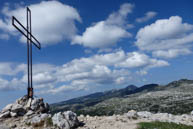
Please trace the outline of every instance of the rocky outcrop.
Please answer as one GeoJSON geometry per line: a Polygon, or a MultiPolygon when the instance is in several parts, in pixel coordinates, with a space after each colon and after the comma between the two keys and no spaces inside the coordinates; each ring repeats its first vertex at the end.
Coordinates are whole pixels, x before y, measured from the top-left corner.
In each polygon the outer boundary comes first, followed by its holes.
{"type": "Polygon", "coordinates": [[[46,103],[44,103],[42,98],[36,98],[32,99],[27,97],[28,96],[24,96],[24,97],[18,99],[15,103],[11,104],[9,104],[4,108],[3,109],[0,113],[0,119],[2,118],[6,118],[15,117],[24,116],[25,114],[29,116],[29,115],[41,113],[47,113],[49,110],[49,105],[46,103]]]}
{"type": "Polygon", "coordinates": [[[79,122],[76,114],[70,111],[62,112],[60,112],[52,116],[53,115],[49,114],[49,106],[48,104],[43,102],[43,98],[35,98],[31,99],[26,96],[23,97],[18,99],[15,103],[11,104],[8,104],[5,108],[4,107],[0,113],[0,126],[2,129],[6,127],[20,129],[20,128],[33,129],[37,127],[48,129],[73,129],[73,128],[78,126],[79,124],[79,122]]]}

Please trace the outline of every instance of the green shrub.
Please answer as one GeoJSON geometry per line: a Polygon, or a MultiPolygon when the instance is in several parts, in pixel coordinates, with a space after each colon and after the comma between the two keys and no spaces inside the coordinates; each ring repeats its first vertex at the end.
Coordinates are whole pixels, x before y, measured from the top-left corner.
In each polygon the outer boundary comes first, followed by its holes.
{"type": "Polygon", "coordinates": [[[53,126],[53,123],[52,118],[48,117],[50,118],[48,118],[45,120],[46,124],[46,125],[51,126],[53,126]]]}

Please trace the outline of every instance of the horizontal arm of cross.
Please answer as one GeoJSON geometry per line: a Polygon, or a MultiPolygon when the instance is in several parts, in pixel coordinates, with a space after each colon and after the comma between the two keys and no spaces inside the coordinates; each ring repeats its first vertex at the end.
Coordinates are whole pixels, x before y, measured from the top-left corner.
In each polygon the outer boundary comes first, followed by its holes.
{"type": "Polygon", "coordinates": [[[41,49],[41,45],[37,39],[30,33],[29,32],[14,16],[12,18],[12,25],[19,31],[29,40],[39,49],[41,49]],[[15,22],[17,22],[23,29],[24,30],[26,31],[24,33],[19,27],[15,25],[15,22]],[[31,37],[33,39],[31,39],[27,36],[27,32],[31,37]]]}

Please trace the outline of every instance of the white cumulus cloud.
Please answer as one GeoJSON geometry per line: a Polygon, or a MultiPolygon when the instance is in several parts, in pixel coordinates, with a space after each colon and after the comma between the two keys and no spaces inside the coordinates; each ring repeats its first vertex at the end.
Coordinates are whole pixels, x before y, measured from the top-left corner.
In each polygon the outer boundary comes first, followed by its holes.
{"type": "MultiPolygon", "coordinates": [[[[32,12],[32,32],[35,37],[41,42],[43,46],[58,43],[66,39],[70,39],[70,41],[75,34],[76,34],[76,30],[75,21],[81,22],[81,19],[77,10],[74,8],[68,5],[66,5],[58,1],[43,1],[40,3],[29,5],[29,7],[32,12]]],[[[7,6],[6,4],[2,12],[4,17],[4,18],[0,19],[0,29],[11,34],[16,34],[14,33],[18,31],[12,26],[11,21],[11,17],[14,16],[25,26],[26,26],[26,8],[23,6],[18,6],[14,9],[10,9],[8,4],[7,6]]],[[[23,38],[25,37],[20,37],[21,41],[25,42],[27,41],[23,38]]]]}
{"type": "Polygon", "coordinates": [[[122,67],[131,68],[144,66],[149,67],[155,66],[153,67],[167,66],[169,65],[168,62],[167,62],[163,60],[159,60],[152,58],[151,58],[148,56],[142,53],[136,52],[130,52],[132,53],[127,53],[127,58],[123,61],[119,63],[118,62],[115,66],[122,67]]]}
{"type": "Polygon", "coordinates": [[[176,57],[180,55],[184,55],[192,53],[191,52],[190,48],[192,47],[193,37],[193,25],[186,23],[182,23],[182,18],[178,16],[173,16],[168,19],[164,19],[158,20],[154,23],[150,25],[148,25],[138,31],[136,38],[137,39],[136,43],[135,43],[140,50],[153,52],[153,55],[159,57],[166,57],[166,56],[170,58],[176,57]]]}
{"type": "MultiPolygon", "coordinates": [[[[119,50],[112,52],[104,54],[98,54],[88,57],[83,57],[79,59],[75,59],[62,65],[57,65],[59,66],[48,64],[34,64],[33,67],[34,71],[33,72],[33,80],[34,88],[39,94],[48,93],[57,94],[55,93],[71,90],[88,90],[97,87],[110,86],[114,86],[127,85],[132,78],[134,73],[131,72],[131,69],[135,68],[137,70],[143,70],[146,74],[150,68],[169,66],[169,63],[163,60],[159,60],[148,56],[142,53],[138,52],[126,52],[120,49],[119,50]]],[[[20,89],[27,86],[27,81],[26,64],[7,63],[0,62],[0,89],[3,90],[8,89],[6,90],[20,89]],[[6,78],[7,74],[11,79],[12,77],[11,81],[6,78]]]]}
{"type": "Polygon", "coordinates": [[[127,38],[132,36],[131,33],[128,32],[126,27],[125,27],[128,23],[127,24],[126,20],[128,13],[131,13],[134,6],[134,5],[127,3],[126,3],[122,5],[118,11],[111,14],[109,16],[106,20],[102,21],[100,21],[89,27],[85,30],[82,35],[79,35],[75,36],[73,42],[72,40],[72,44],[78,44],[82,45],[86,47],[95,48],[106,48],[114,46],[119,40],[123,38],[127,38]]]}
{"type": "Polygon", "coordinates": [[[137,17],[136,22],[140,23],[145,22],[151,19],[157,15],[157,13],[152,11],[148,12],[147,12],[144,17],[138,18],[137,17]]]}
{"type": "Polygon", "coordinates": [[[20,64],[8,62],[0,62],[0,75],[8,75],[9,76],[14,75],[20,72],[25,72],[26,70],[26,65],[24,64],[20,64]]]}
{"type": "Polygon", "coordinates": [[[176,57],[180,55],[185,55],[193,53],[192,52],[192,51],[186,48],[182,48],[180,49],[175,49],[163,50],[159,50],[155,51],[152,53],[154,57],[171,58],[172,58],[176,57]]]}

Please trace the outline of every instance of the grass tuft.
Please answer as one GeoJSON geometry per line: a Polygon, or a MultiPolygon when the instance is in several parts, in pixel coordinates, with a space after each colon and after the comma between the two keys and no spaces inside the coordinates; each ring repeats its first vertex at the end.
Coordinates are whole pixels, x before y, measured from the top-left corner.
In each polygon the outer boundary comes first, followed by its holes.
{"type": "Polygon", "coordinates": [[[165,122],[140,122],[142,123],[138,123],[138,129],[193,129],[193,126],[191,126],[180,124],[171,123],[165,122]]]}

